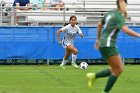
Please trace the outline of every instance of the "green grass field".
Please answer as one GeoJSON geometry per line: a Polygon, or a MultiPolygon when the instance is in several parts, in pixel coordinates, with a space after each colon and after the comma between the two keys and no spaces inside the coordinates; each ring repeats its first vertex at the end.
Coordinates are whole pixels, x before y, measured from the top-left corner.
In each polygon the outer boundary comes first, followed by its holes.
{"type": "MultiPolygon", "coordinates": [[[[89,90],[87,87],[87,82],[85,76],[87,72],[96,72],[103,69],[107,67],[108,66],[100,66],[94,65],[96,66],[90,65],[89,68],[86,70],[84,70],[76,69],[69,65],[65,67],[67,67],[68,68],[64,70],[62,69],[57,65],[49,65],[51,66],[43,65],[1,65],[0,68],[0,93],[101,93],[102,89],[103,90],[107,79],[106,78],[102,79],[98,79],[95,83],[94,89],[93,90],[89,90]]],[[[138,65],[127,65],[126,67],[125,65],[125,70],[124,72],[118,80],[118,81],[110,93],[140,93],[140,66],[138,65]]]]}

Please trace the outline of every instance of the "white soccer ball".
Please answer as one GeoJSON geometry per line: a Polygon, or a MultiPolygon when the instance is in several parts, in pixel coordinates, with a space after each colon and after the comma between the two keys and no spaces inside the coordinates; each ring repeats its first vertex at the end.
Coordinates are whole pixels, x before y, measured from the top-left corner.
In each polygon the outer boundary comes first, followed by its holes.
{"type": "Polygon", "coordinates": [[[80,65],[80,69],[87,69],[88,68],[88,64],[85,62],[81,62],[80,65]]]}

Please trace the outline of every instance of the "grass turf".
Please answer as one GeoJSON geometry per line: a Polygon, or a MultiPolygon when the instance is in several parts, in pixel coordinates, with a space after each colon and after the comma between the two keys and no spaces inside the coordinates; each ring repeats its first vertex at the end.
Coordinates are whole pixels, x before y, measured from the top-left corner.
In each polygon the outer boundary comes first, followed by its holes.
{"type": "MultiPolygon", "coordinates": [[[[107,78],[102,79],[98,79],[95,83],[94,88],[93,90],[89,90],[87,87],[87,83],[86,78],[85,76],[87,72],[96,72],[101,70],[107,67],[108,66],[100,66],[94,65],[96,66],[90,65],[89,64],[89,68],[86,70],[82,70],[73,68],[72,66],[68,65],[65,70],[61,69],[58,65],[53,65],[49,66],[45,65],[1,65],[0,68],[0,93],[101,93],[102,89],[103,90],[106,83],[107,78]]],[[[140,87],[139,89],[140,83],[140,66],[138,65],[127,65],[126,67],[125,65],[125,70],[113,88],[110,93],[140,93],[140,87]]]]}

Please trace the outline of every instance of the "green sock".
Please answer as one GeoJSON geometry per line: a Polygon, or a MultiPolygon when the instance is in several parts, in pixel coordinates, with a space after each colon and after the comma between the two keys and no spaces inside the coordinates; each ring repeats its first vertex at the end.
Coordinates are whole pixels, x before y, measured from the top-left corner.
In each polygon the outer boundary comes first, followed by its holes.
{"type": "Polygon", "coordinates": [[[111,72],[109,68],[100,72],[96,73],[96,78],[100,78],[110,76],[111,74],[111,72]]]}
{"type": "Polygon", "coordinates": [[[117,77],[113,75],[109,75],[111,76],[109,77],[105,88],[104,91],[108,93],[111,89],[115,83],[117,79],[117,77]]]}

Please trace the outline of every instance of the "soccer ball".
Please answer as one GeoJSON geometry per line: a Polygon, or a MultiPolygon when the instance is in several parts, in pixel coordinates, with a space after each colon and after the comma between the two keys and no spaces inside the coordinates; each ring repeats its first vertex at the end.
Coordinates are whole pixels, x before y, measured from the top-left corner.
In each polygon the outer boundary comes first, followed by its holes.
{"type": "Polygon", "coordinates": [[[81,62],[80,65],[80,69],[87,69],[88,68],[88,64],[85,62],[81,62]]]}

